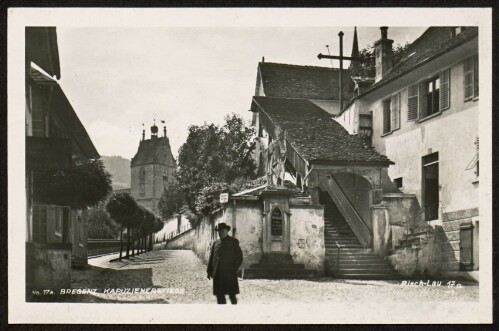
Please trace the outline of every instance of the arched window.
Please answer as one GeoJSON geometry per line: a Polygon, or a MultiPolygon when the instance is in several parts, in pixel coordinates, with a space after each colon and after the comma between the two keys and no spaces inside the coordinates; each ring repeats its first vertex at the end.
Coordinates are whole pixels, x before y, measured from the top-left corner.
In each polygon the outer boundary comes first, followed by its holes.
{"type": "Polygon", "coordinates": [[[141,168],[139,174],[139,194],[140,196],[144,196],[145,194],[145,180],[146,176],[145,169],[143,168],[141,168]]]}
{"type": "Polygon", "coordinates": [[[274,236],[282,236],[283,231],[282,230],[283,219],[281,210],[277,207],[273,209],[271,216],[271,235],[274,236]]]}

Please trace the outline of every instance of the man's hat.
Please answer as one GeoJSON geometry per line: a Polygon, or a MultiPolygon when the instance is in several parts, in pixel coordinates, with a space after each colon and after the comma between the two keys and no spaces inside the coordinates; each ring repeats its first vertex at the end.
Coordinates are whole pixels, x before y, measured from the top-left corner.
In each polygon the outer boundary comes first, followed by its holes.
{"type": "Polygon", "coordinates": [[[228,229],[226,230],[230,231],[231,227],[225,223],[219,223],[215,228],[216,231],[222,230],[224,229],[228,229]]]}

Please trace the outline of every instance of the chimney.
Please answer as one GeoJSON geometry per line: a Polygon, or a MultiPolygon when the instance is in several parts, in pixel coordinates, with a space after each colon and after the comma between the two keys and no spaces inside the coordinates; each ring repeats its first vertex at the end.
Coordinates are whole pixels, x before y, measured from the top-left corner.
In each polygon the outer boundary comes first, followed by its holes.
{"type": "Polygon", "coordinates": [[[382,79],[383,75],[391,69],[392,65],[392,48],[393,40],[387,38],[387,33],[388,27],[380,27],[381,33],[381,39],[375,42],[375,66],[376,70],[375,83],[382,79]]]}
{"type": "Polygon", "coordinates": [[[146,140],[145,139],[145,129],[143,129],[142,136],[142,141],[146,140]]]}
{"type": "Polygon", "coordinates": [[[164,126],[163,131],[164,133],[164,137],[168,136],[166,134],[167,130],[166,132],[166,126],[164,126]]]}

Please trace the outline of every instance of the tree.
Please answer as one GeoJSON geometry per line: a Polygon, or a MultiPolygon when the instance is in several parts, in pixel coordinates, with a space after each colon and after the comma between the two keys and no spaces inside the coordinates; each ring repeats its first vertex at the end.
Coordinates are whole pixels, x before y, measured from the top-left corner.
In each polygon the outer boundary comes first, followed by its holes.
{"type": "MultiPolygon", "coordinates": [[[[153,233],[156,233],[162,230],[164,226],[164,222],[162,221],[158,218],[156,218],[154,224],[153,229],[153,233]]],[[[152,239],[152,235],[151,233],[151,238],[150,243],[149,250],[152,250],[153,248],[152,239]]],[[[156,241],[157,243],[157,238],[156,241]]]]}
{"type": "Polygon", "coordinates": [[[177,181],[173,181],[168,188],[169,189],[164,190],[162,195],[158,204],[158,209],[162,218],[166,219],[170,218],[173,214],[177,213],[182,207],[184,203],[184,194],[179,185],[177,181]]]}
{"type": "Polygon", "coordinates": [[[77,209],[83,209],[89,207],[95,206],[111,193],[112,189],[111,182],[111,176],[105,169],[102,160],[98,159],[94,159],[87,162],[74,161],[72,167],[66,170],[47,171],[39,176],[39,180],[34,191],[37,200],[52,204],[67,206],[77,209]]]}
{"type": "Polygon", "coordinates": [[[120,232],[120,227],[109,215],[105,209],[105,205],[102,203],[94,207],[89,210],[88,219],[88,237],[95,239],[115,239],[119,236],[120,232]]]}
{"type": "MultiPolygon", "coordinates": [[[[361,60],[358,69],[350,73],[353,78],[359,76],[362,77],[375,77],[376,73],[375,64],[375,59],[374,44],[361,50],[359,53],[361,60]]],[[[399,44],[393,48],[392,63],[393,68],[398,62],[403,59],[407,52],[410,45],[408,42],[403,45],[399,44]]]]}
{"type": "MultiPolygon", "coordinates": [[[[199,207],[204,204],[198,202],[200,192],[206,187],[212,185],[224,185],[232,182],[239,178],[251,178],[255,176],[256,165],[250,154],[253,147],[251,140],[254,133],[253,128],[245,124],[244,120],[236,114],[226,115],[224,125],[220,127],[214,124],[205,124],[201,126],[190,126],[187,141],[180,147],[178,162],[178,169],[176,173],[176,179],[178,186],[183,193],[186,205],[196,213],[201,212],[200,208],[207,212],[207,208],[199,207]]],[[[171,201],[166,196],[164,200],[171,201]]]]}
{"type": "Polygon", "coordinates": [[[134,199],[128,193],[120,193],[118,194],[114,194],[109,200],[106,206],[106,209],[112,219],[116,222],[121,225],[120,240],[120,255],[119,259],[121,260],[122,256],[122,249],[123,229],[127,228],[127,247],[126,258],[128,258],[129,254],[131,234],[131,229],[136,226],[142,221],[142,217],[140,216],[141,210],[134,199]]]}

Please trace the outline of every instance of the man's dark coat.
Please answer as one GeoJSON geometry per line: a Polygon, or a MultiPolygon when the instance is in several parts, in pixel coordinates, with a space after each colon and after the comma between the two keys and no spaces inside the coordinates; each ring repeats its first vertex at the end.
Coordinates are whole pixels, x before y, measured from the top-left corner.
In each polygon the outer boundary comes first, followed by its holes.
{"type": "Polygon", "coordinates": [[[207,270],[208,275],[213,278],[213,295],[235,294],[239,294],[239,290],[237,276],[237,272],[242,262],[243,258],[241,249],[239,245],[239,241],[232,237],[228,236],[214,242],[212,247],[207,270]]]}

